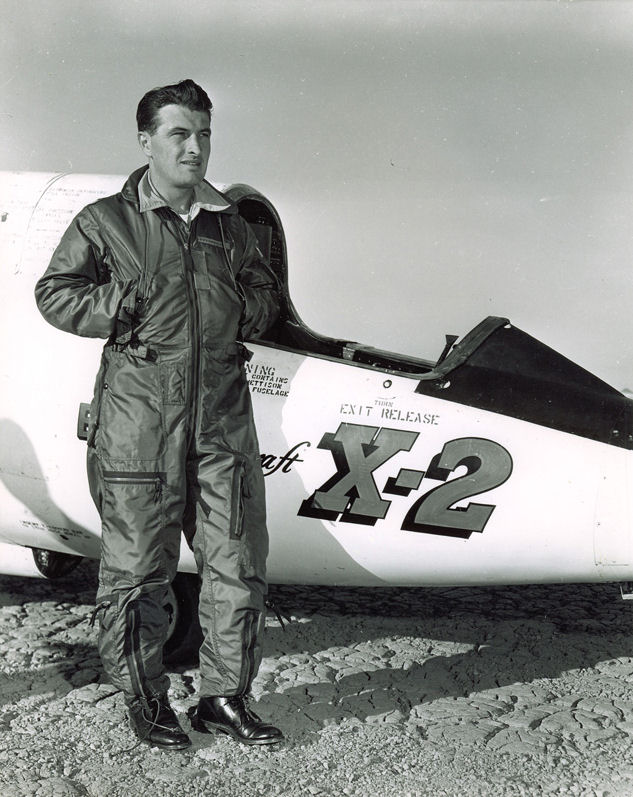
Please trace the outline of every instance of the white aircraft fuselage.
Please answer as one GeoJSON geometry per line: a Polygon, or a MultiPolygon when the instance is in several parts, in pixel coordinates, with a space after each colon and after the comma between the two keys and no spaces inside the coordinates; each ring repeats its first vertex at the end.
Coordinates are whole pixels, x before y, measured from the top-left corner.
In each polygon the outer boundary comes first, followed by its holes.
{"type": "MultiPolygon", "coordinates": [[[[266,483],[270,545],[268,572],[270,582],[370,585],[459,585],[633,580],[631,487],[633,478],[632,402],[499,318],[485,321],[439,363],[412,360],[348,342],[322,338],[302,326],[287,296],[286,315],[270,338],[246,343],[254,356],[247,365],[266,483]]],[[[0,370],[0,543],[99,558],[101,524],[89,493],[85,470],[86,442],[77,436],[79,404],[90,402],[103,341],[79,338],[56,330],[40,318],[32,292],[66,226],[77,211],[93,200],[120,190],[124,177],[5,172],[0,179],[0,224],[2,312],[0,370]]],[[[244,186],[226,189],[245,209],[261,230],[273,229],[272,249],[281,277],[286,274],[284,234],[275,211],[265,198],[244,186]]],[[[183,544],[180,570],[195,572],[192,554],[183,544]]],[[[0,570],[10,570],[7,547],[0,545],[0,570]]]]}

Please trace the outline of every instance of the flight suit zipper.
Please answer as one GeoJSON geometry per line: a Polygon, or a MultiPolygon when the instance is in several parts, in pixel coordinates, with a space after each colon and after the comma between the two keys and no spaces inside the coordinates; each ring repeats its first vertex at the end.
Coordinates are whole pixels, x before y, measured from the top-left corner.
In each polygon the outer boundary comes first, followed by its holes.
{"type": "Polygon", "coordinates": [[[259,619],[259,612],[251,610],[247,613],[244,619],[244,627],[242,641],[242,664],[237,694],[245,694],[249,690],[255,667],[255,645],[257,641],[257,627],[259,619]]]}
{"type": "Polygon", "coordinates": [[[189,320],[192,355],[192,378],[190,400],[189,427],[187,431],[188,446],[194,441],[197,427],[198,411],[198,393],[200,382],[201,359],[200,354],[200,311],[198,303],[198,297],[195,285],[195,266],[191,252],[191,243],[195,219],[189,230],[185,233],[179,220],[176,222],[183,248],[183,267],[190,309],[189,320]]]}
{"type": "Polygon", "coordinates": [[[140,637],[141,621],[140,610],[137,602],[132,602],[126,609],[126,630],[124,640],[124,655],[128,666],[133,692],[139,696],[145,696],[145,676],[144,667],[141,655],[141,641],[140,637]]]}

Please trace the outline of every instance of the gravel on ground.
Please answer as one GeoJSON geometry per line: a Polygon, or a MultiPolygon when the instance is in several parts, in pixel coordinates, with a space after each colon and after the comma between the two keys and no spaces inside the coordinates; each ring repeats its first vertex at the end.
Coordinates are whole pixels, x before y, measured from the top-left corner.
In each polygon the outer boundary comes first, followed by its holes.
{"type": "MultiPolygon", "coordinates": [[[[284,731],[284,743],[264,748],[246,747],[226,736],[191,733],[193,747],[181,752],[164,752],[137,743],[128,725],[122,698],[104,679],[96,647],[96,629],[89,625],[96,583],[96,564],[86,561],[71,574],[55,582],[0,576],[0,793],[1,797],[228,797],[258,795],[399,795],[590,795],[600,797],[633,794],[633,604],[621,600],[617,585],[547,585],[480,588],[356,588],[271,586],[271,597],[293,620],[284,630],[273,613],[268,617],[264,659],[253,689],[252,708],[284,731]]],[[[189,732],[188,712],[196,705],[197,669],[192,665],[172,672],[171,702],[189,732]]]]}

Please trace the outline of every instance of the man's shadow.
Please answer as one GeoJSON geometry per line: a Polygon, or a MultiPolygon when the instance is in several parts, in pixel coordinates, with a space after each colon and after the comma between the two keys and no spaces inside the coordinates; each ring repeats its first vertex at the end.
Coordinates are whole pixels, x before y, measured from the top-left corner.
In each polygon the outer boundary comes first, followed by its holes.
{"type": "Polygon", "coordinates": [[[76,547],[77,554],[92,549],[99,550],[94,544],[94,534],[66,514],[54,501],[49,491],[47,479],[43,471],[33,444],[23,428],[9,419],[3,417],[0,421],[0,481],[11,495],[25,507],[39,522],[37,526],[40,536],[55,534],[63,543],[76,547]]]}

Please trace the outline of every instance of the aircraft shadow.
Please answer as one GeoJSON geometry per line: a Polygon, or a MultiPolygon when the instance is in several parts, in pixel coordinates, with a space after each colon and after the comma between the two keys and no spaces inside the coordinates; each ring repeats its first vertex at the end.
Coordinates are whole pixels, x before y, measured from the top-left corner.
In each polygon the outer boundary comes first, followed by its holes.
{"type": "Polygon", "coordinates": [[[97,587],[98,560],[82,559],[72,572],[53,580],[28,576],[0,575],[0,608],[12,605],[24,605],[26,595],[30,602],[45,601],[53,601],[78,606],[94,604],[94,599],[97,587]]]}
{"type": "Polygon", "coordinates": [[[53,581],[21,576],[0,576],[0,615],[6,607],[24,606],[27,601],[30,607],[13,632],[7,627],[2,628],[2,645],[0,659],[3,668],[16,671],[0,672],[0,706],[22,699],[54,694],[60,696],[80,685],[96,680],[96,674],[102,672],[95,643],[74,641],[62,642],[48,636],[53,633],[69,633],[89,638],[91,630],[88,625],[89,608],[94,602],[98,563],[84,559],[72,573],[53,581]],[[60,606],[59,621],[62,627],[53,629],[46,623],[37,619],[37,603],[53,602],[60,606]],[[73,611],[78,607],[86,607],[86,615],[73,611]],[[33,641],[37,642],[36,647],[30,647],[33,641]]]}
{"type": "MultiPolygon", "coordinates": [[[[415,717],[416,710],[442,698],[462,698],[518,684],[523,686],[558,678],[566,671],[591,668],[605,661],[632,657],[631,623],[633,606],[620,600],[616,585],[548,585],[480,588],[360,588],[271,586],[270,593],[281,609],[291,613],[293,621],[283,630],[275,619],[268,623],[263,652],[275,669],[259,676],[258,711],[287,728],[290,739],[309,735],[324,726],[352,718],[363,721],[398,711],[402,722],[415,717]],[[285,656],[289,670],[305,657],[308,671],[317,662],[323,666],[322,674],[284,686],[283,668],[275,665],[285,656]]],[[[50,640],[41,669],[31,665],[13,673],[0,673],[0,704],[55,692],[61,696],[71,689],[103,678],[95,643],[50,640]]],[[[0,582],[2,605],[12,605],[11,596],[28,592],[30,601],[54,600],[79,606],[91,605],[97,564],[89,561],[78,585],[75,573],[55,583],[5,577],[0,582]]],[[[191,669],[178,667],[169,671],[185,672],[191,669]]],[[[629,685],[623,680],[622,693],[629,685]]]]}
{"type": "MultiPolygon", "coordinates": [[[[25,667],[14,673],[0,673],[0,707],[27,698],[31,701],[45,695],[48,703],[52,694],[57,698],[61,698],[74,689],[100,680],[101,668],[96,645],[85,644],[61,645],[52,642],[46,649],[46,655],[57,660],[40,667],[25,667]]],[[[6,724],[12,717],[3,716],[2,722],[6,724]]]]}
{"type": "MultiPolygon", "coordinates": [[[[288,626],[285,635],[280,628],[269,628],[264,654],[270,656],[287,655],[293,663],[301,653],[313,654],[333,649],[334,658],[352,654],[353,671],[348,675],[329,668],[327,655],[319,657],[325,673],[319,684],[302,683],[283,689],[283,682],[265,684],[259,703],[267,716],[275,716],[282,726],[285,718],[292,724],[292,735],[315,732],[318,728],[354,717],[361,721],[377,721],[395,711],[401,721],[416,717],[416,709],[441,698],[468,698],[475,701],[478,693],[501,690],[500,699],[511,701],[509,685],[547,690],[547,680],[559,678],[565,671],[591,668],[607,660],[632,657],[631,614],[633,607],[621,601],[615,585],[551,585],[483,588],[389,590],[346,590],[347,637],[341,638],[340,624],[332,622],[342,590],[317,588],[324,607],[315,610],[313,595],[302,611],[296,588],[272,588],[277,599],[296,597],[293,615],[299,621],[288,626]],[[349,595],[365,603],[360,616],[350,604],[349,595]],[[468,650],[455,652],[456,645],[468,645],[468,650]],[[372,646],[384,655],[371,656],[372,646]]],[[[622,678],[623,694],[629,686],[622,678]]]]}

